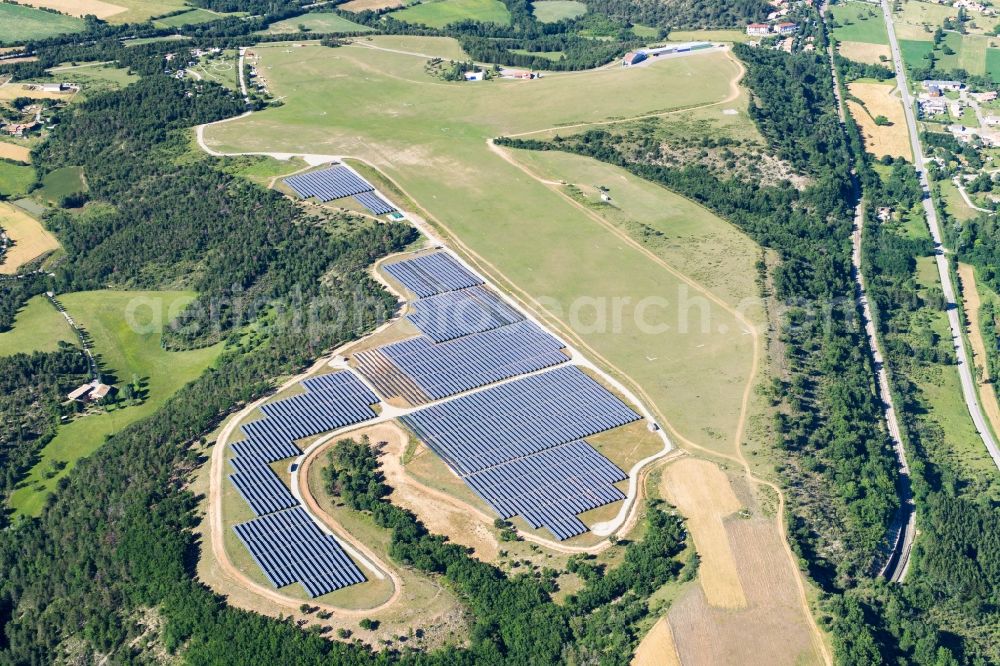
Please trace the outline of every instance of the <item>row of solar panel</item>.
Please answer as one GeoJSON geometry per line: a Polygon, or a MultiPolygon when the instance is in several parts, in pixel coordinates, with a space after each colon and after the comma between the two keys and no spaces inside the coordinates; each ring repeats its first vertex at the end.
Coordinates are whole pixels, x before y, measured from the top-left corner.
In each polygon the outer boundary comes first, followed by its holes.
{"type": "Polygon", "coordinates": [[[438,399],[565,362],[569,359],[561,350],[564,344],[542,330],[531,321],[523,321],[508,326],[442,343],[435,344],[426,337],[413,338],[381,347],[357,356],[381,354],[410,378],[428,397],[438,399]]]}
{"type": "Polygon", "coordinates": [[[373,187],[366,181],[349,168],[341,165],[331,167],[317,171],[291,176],[284,179],[285,183],[295,191],[297,195],[303,198],[315,197],[324,202],[373,191],[373,187]]]}
{"type": "Polygon", "coordinates": [[[465,477],[467,484],[505,519],[521,514],[533,528],[546,527],[560,540],[584,533],[588,529],[575,515],[625,498],[624,494],[612,484],[627,479],[627,475],[609,460],[592,448],[587,442],[581,440],[547,449],[535,454],[509,461],[465,477]]]}
{"type": "Polygon", "coordinates": [[[375,215],[386,215],[398,210],[373,192],[363,192],[355,195],[355,199],[375,215]]]}
{"type": "Polygon", "coordinates": [[[435,252],[410,259],[384,265],[385,271],[398,280],[419,298],[425,298],[437,294],[483,284],[482,280],[459,263],[455,258],[444,252],[435,252]]]}
{"type": "Polygon", "coordinates": [[[463,336],[490,330],[523,320],[523,316],[493,292],[481,285],[466,289],[440,294],[414,301],[406,318],[422,332],[436,342],[443,342],[463,336]]]}
{"type": "Polygon", "coordinates": [[[279,588],[299,581],[311,596],[319,596],[366,580],[365,576],[348,556],[334,537],[322,532],[301,506],[257,518],[234,526],[234,530],[271,582],[279,588]]]}
{"type": "Polygon", "coordinates": [[[413,412],[401,418],[422,440],[463,476],[520,457],[638,420],[640,416],[574,365],[515,380],[413,412]]]}
{"type": "Polygon", "coordinates": [[[238,472],[228,477],[257,516],[269,514],[298,505],[297,501],[286,486],[266,463],[255,462],[236,457],[231,462],[238,472]]]}

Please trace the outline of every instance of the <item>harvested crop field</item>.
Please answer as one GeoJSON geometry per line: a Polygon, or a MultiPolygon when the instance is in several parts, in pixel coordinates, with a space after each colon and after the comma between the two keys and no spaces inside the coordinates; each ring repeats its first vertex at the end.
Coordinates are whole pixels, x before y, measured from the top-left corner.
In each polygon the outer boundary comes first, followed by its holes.
{"type": "Polygon", "coordinates": [[[18,162],[31,162],[31,149],[26,146],[20,146],[0,140],[0,159],[11,160],[18,162]]]}
{"type": "Polygon", "coordinates": [[[643,639],[637,649],[632,661],[632,666],[680,666],[681,662],[677,653],[672,630],[667,617],[661,617],[643,639]]]}
{"type": "Polygon", "coordinates": [[[406,3],[402,0],[352,0],[337,7],[340,9],[351,12],[359,12],[367,10],[376,10],[390,8],[403,7],[406,3]]]}
{"type": "Polygon", "coordinates": [[[710,664],[727,663],[773,665],[794,665],[823,663],[816,644],[818,637],[813,633],[800,600],[795,579],[797,574],[786,556],[772,520],[757,518],[746,519],[734,518],[726,521],[725,532],[733,550],[741,554],[736,566],[748,606],[741,610],[712,608],[701,588],[692,588],[674,604],[668,616],[681,662],[685,664],[710,664]]]}
{"type": "Polygon", "coordinates": [[[19,0],[19,3],[41,8],[52,9],[64,14],[80,17],[90,14],[102,20],[120,13],[127,11],[126,7],[99,0],[19,0]]]}
{"type": "Polygon", "coordinates": [[[7,203],[0,203],[0,225],[13,242],[0,264],[0,274],[14,274],[19,267],[48,252],[58,249],[59,244],[55,237],[36,220],[17,208],[7,203]]]}
{"type": "Polygon", "coordinates": [[[703,597],[709,606],[730,609],[746,608],[747,602],[737,571],[737,564],[726,531],[724,519],[742,508],[725,473],[713,463],[686,457],[670,465],[664,471],[663,490],[666,497],[687,519],[689,529],[700,557],[699,576],[703,597]]]}
{"type": "Polygon", "coordinates": [[[852,96],[861,100],[864,106],[853,100],[848,100],[848,105],[861,130],[868,152],[878,157],[886,155],[901,156],[907,159],[912,159],[902,102],[896,93],[896,87],[890,84],[872,83],[851,83],[848,87],[852,96]],[[877,116],[884,116],[892,124],[880,126],[875,123],[877,116]]]}
{"type": "Polygon", "coordinates": [[[839,44],[838,51],[844,57],[857,62],[871,64],[882,64],[886,61],[880,60],[883,56],[887,61],[891,58],[889,46],[882,44],[874,44],[862,42],[844,41],[839,44]]]}

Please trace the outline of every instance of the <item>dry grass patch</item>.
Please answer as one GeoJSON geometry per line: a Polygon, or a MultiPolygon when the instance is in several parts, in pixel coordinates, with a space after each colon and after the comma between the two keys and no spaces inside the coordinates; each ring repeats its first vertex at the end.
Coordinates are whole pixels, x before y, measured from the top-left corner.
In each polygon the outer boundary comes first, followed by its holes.
{"type": "Polygon", "coordinates": [[[637,649],[632,661],[632,666],[680,666],[681,662],[677,653],[672,630],[667,617],[661,617],[643,639],[637,649]]]}
{"type": "Polygon", "coordinates": [[[24,82],[8,82],[0,86],[0,101],[11,101],[18,97],[28,97],[34,99],[58,99],[67,100],[73,97],[74,92],[55,92],[43,91],[40,87],[36,87],[36,84],[24,82]]]}
{"type": "Polygon", "coordinates": [[[0,225],[12,242],[0,264],[0,273],[9,275],[15,273],[23,265],[39,257],[60,247],[55,237],[36,220],[17,208],[7,203],[0,203],[0,225]]]}
{"type": "Polygon", "coordinates": [[[0,141],[0,159],[8,159],[27,163],[30,162],[30,148],[26,146],[0,141]]]}
{"type": "Polygon", "coordinates": [[[962,294],[964,302],[964,308],[969,322],[968,333],[973,355],[973,361],[974,367],[983,369],[978,384],[981,402],[994,432],[1000,432],[1000,403],[990,376],[988,367],[985,343],[982,336],[980,316],[981,301],[976,282],[974,267],[968,264],[958,263],[958,272],[962,287],[962,294]]]}
{"type": "Polygon", "coordinates": [[[817,648],[818,636],[814,635],[798,595],[795,578],[798,574],[787,557],[772,520],[732,518],[726,521],[724,532],[733,550],[740,553],[737,569],[748,604],[747,608],[739,610],[712,608],[701,588],[691,588],[672,608],[668,616],[681,662],[687,664],[736,664],[765,666],[814,664],[823,663],[817,648]]]}
{"type": "Polygon", "coordinates": [[[902,103],[896,94],[894,85],[875,83],[852,83],[848,85],[851,95],[861,100],[863,105],[852,100],[848,100],[849,107],[860,128],[868,151],[877,157],[889,155],[912,159],[911,152],[902,103]],[[892,125],[877,126],[874,120],[877,116],[885,116],[892,125]]]}
{"type": "Polygon", "coordinates": [[[850,41],[845,41],[840,43],[838,49],[841,56],[857,62],[872,64],[883,64],[882,56],[888,60],[892,57],[888,45],[880,44],[874,44],[850,41]]]}
{"type": "Polygon", "coordinates": [[[688,519],[688,527],[700,557],[699,580],[708,604],[713,607],[737,609],[746,607],[747,603],[737,572],[736,560],[727,536],[723,519],[744,507],[735,494],[727,476],[719,467],[708,461],[689,458],[684,458],[668,466],[664,472],[662,490],[665,496],[688,519]]]}
{"type": "Polygon", "coordinates": [[[351,12],[359,12],[367,10],[376,10],[390,8],[403,7],[407,3],[403,0],[352,0],[339,6],[340,9],[351,12]]]}
{"type": "Polygon", "coordinates": [[[34,7],[52,9],[64,14],[80,17],[91,14],[102,20],[120,13],[127,11],[127,7],[117,5],[101,0],[18,0],[19,4],[29,5],[34,7]]]}

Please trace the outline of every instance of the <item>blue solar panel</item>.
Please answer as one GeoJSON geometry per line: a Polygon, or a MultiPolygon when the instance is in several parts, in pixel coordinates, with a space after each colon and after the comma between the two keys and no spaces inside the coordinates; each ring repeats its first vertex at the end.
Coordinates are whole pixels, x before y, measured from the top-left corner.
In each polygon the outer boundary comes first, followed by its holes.
{"type": "Polygon", "coordinates": [[[530,321],[521,321],[511,325],[441,343],[435,343],[423,336],[402,341],[357,354],[358,368],[385,395],[400,395],[394,391],[397,375],[391,371],[384,371],[387,365],[409,378],[424,395],[437,399],[565,362],[569,359],[561,350],[565,345],[530,321]]]}
{"type": "Polygon", "coordinates": [[[385,271],[398,280],[421,299],[436,294],[470,287],[483,284],[482,280],[463,266],[455,259],[445,252],[438,252],[384,265],[385,271]]]}
{"type": "Polygon", "coordinates": [[[513,308],[504,302],[497,294],[482,286],[470,288],[436,295],[414,301],[406,318],[422,332],[437,342],[442,342],[466,335],[490,330],[523,320],[523,316],[513,308]]]}
{"type": "Polygon", "coordinates": [[[233,464],[237,469],[237,473],[230,476],[231,481],[250,506],[256,515],[261,516],[298,505],[298,501],[294,497],[289,490],[268,465],[246,461],[238,457],[232,460],[233,464]]]}
{"type": "Polygon", "coordinates": [[[374,187],[346,166],[333,166],[327,169],[286,177],[283,181],[297,193],[302,198],[316,197],[323,202],[373,191],[374,187]]]}
{"type": "Polygon", "coordinates": [[[625,499],[625,495],[612,484],[627,479],[627,475],[584,441],[575,441],[507,462],[464,477],[467,484],[504,518],[522,515],[533,528],[545,527],[561,540],[584,533],[588,529],[575,515],[617,501],[625,499]]]}
{"type": "Polygon", "coordinates": [[[528,455],[638,420],[640,416],[574,365],[515,380],[440,404],[423,408],[402,417],[402,421],[461,475],[467,475],[510,460],[528,455]]]}
{"type": "Polygon", "coordinates": [[[355,199],[375,215],[385,215],[398,210],[380,197],[372,192],[363,192],[355,195],[355,199]]]}
{"type": "Polygon", "coordinates": [[[271,514],[234,526],[234,530],[271,582],[279,588],[299,581],[310,596],[314,597],[358,583],[365,582],[365,578],[334,537],[323,532],[300,506],[292,509],[271,514]]]}
{"type": "MultiPolygon", "coordinates": [[[[301,455],[301,450],[289,440],[277,442],[268,442],[252,437],[248,438],[231,445],[232,450],[240,458],[254,461],[258,463],[268,463],[290,457],[301,455]]],[[[241,429],[246,433],[246,427],[253,423],[244,425],[241,429]]]]}

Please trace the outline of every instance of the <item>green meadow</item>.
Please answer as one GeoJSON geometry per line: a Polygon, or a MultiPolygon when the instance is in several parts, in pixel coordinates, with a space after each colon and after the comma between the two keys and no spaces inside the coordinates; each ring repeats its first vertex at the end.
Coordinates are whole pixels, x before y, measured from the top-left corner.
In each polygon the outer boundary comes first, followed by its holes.
{"type": "MultiPolygon", "coordinates": [[[[207,348],[180,352],[165,351],[160,344],[162,329],[195,294],[188,292],[155,291],[101,291],[65,293],[58,298],[91,338],[94,351],[104,371],[113,374],[118,381],[131,382],[136,378],[144,382],[148,396],[140,405],[113,407],[102,413],[86,415],[60,427],[56,436],[42,451],[39,461],[10,497],[10,506],[21,515],[39,515],[47,497],[61,478],[73,468],[78,460],[94,452],[108,436],[153,413],[174,393],[197,376],[212,363],[221,350],[222,344],[207,348]]],[[[4,353],[51,348],[56,339],[74,339],[60,316],[50,307],[33,299],[19,314],[13,331],[0,334],[0,350],[4,353]]]]}
{"type": "Polygon", "coordinates": [[[44,39],[59,35],[81,31],[84,27],[84,22],[79,18],[42,10],[32,7],[4,2],[0,4],[0,44],[20,44],[26,41],[44,39]]]}
{"type": "Polygon", "coordinates": [[[507,25],[511,18],[506,6],[498,0],[428,0],[388,14],[394,18],[409,23],[425,25],[434,28],[441,28],[451,23],[466,20],[507,25]]]}

